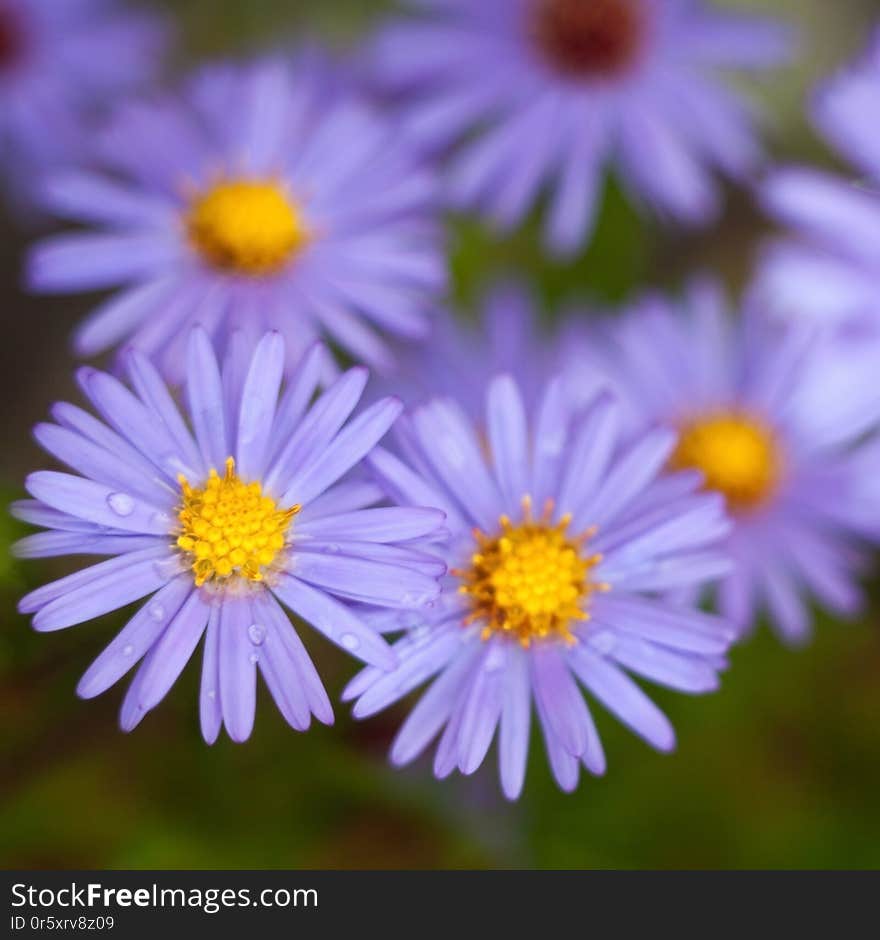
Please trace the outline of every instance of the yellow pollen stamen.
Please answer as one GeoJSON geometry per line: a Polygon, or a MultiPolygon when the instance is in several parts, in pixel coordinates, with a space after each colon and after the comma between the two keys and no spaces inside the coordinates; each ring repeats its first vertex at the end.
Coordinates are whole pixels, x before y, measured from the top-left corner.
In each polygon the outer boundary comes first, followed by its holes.
{"type": "Polygon", "coordinates": [[[567,515],[552,524],[553,503],[549,500],[540,519],[533,519],[530,499],[523,498],[524,520],[516,525],[504,514],[499,519],[500,532],[493,537],[474,529],[476,548],[472,555],[470,567],[451,571],[463,581],[459,590],[470,598],[473,607],[466,623],[483,622],[483,640],[504,633],[528,648],[534,640],[556,638],[571,646],[575,641],[572,624],[590,619],[584,607],[593,591],[608,590],[608,585],[591,582],[588,574],[603,560],[599,554],[587,555],[582,553],[583,544],[595,534],[594,528],[574,538],[566,533],[572,517],[567,515]]]}
{"type": "Polygon", "coordinates": [[[732,410],[712,413],[686,421],[680,426],[679,442],[670,462],[672,470],[697,469],[704,474],[707,488],[724,494],[730,510],[740,512],[756,508],[767,501],[775,490],[782,471],[782,453],[775,433],[759,418],[741,411],[732,410]]]}
{"type": "Polygon", "coordinates": [[[199,587],[210,581],[222,581],[235,576],[254,582],[262,581],[265,569],[273,563],[285,544],[285,535],[292,518],[300,509],[299,504],[287,509],[279,509],[273,499],[263,494],[260,482],[246,483],[236,475],[234,458],[228,457],[225,464],[225,475],[221,478],[213,468],[204,486],[200,488],[192,487],[183,476],[179,477],[182,499],[178,515],[181,531],[176,544],[190,557],[195,583],[199,587]]]}
{"type": "Polygon", "coordinates": [[[305,243],[309,236],[299,209],[276,181],[248,179],[223,180],[191,201],[185,221],[190,241],[207,261],[217,268],[249,276],[263,276],[280,270],[305,243]]]}

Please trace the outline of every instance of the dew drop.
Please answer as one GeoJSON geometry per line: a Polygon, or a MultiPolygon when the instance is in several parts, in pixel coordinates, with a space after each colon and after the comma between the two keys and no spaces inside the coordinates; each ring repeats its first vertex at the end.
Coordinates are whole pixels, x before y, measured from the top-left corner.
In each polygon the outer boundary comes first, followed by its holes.
{"type": "Polygon", "coordinates": [[[158,622],[162,621],[165,616],[165,608],[159,603],[153,603],[148,606],[148,614],[154,621],[158,622]]]}
{"type": "Polygon", "coordinates": [[[360,645],[360,640],[353,634],[347,633],[340,636],[340,644],[346,649],[350,651],[354,651],[358,649],[360,645]]]}
{"type": "Polygon", "coordinates": [[[216,690],[212,689],[209,689],[206,694],[208,699],[213,701],[216,697],[216,690]]]}
{"type": "Polygon", "coordinates": [[[249,662],[255,666],[259,661],[259,656],[256,652],[252,652],[249,656],[249,662]]]}
{"type": "Polygon", "coordinates": [[[122,652],[124,657],[131,657],[134,651],[133,645],[129,644],[124,647],[122,652]]]}
{"type": "Polygon", "coordinates": [[[121,517],[126,517],[132,514],[135,507],[135,503],[132,497],[126,493],[118,492],[114,492],[107,496],[107,503],[112,512],[121,517]]]}
{"type": "Polygon", "coordinates": [[[252,644],[256,646],[262,645],[265,639],[266,633],[265,628],[258,624],[252,624],[247,628],[248,636],[252,644]]]}

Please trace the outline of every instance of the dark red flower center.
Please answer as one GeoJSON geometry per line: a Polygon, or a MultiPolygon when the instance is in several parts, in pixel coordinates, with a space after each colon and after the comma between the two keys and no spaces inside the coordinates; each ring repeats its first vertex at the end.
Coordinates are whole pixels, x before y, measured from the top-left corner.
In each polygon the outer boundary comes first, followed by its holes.
{"type": "Polygon", "coordinates": [[[22,50],[22,41],[21,28],[11,11],[4,9],[0,5],[0,72],[14,64],[18,59],[22,50]]]}
{"type": "Polygon", "coordinates": [[[536,40],[543,56],[556,70],[570,77],[580,78],[615,77],[632,65],[640,50],[644,31],[644,12],[641,0],[536,0],[533,25],[536,40]]]}

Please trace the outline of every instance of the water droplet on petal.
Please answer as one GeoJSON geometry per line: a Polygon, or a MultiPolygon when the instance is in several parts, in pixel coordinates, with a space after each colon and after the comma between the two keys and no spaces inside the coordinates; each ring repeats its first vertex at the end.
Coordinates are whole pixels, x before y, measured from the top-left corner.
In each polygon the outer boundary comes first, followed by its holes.
{"type": "Polygon", "coordinates": [[[126,517],[132,514],[135,507],[135,503],[132,497],[125,493],[119,492],[115,492],[108,495],[106,500],[109,507],[115,514],[121,517],[126,517]]]}
{"type": "Polygon", "coordinates": [[[154,621],[158,622],[162,621],[165,616],[165,608],[159,603],[153,603],[148,606],[148,614],[154,621]]]}
{"type": "Polygon", "coordinates": [[[360,645],[360,640],[353,634],[347,633],[340,636],[340,642],[343,647],[350,651],[356,651],[360,645]]]}
{"type": "Polygon", "coordinates": [[[262,645],[265,639],[266,633],[265,628],[258,624],[253,624],[248,627],[248,635],[250,640],[253,645],[258,646],[262,645]]]}
{"type": "Polygon", "coordinates": [[[172,519],[166,512],[158,512],[152,515],[151,521],[154,525],[166,527],[170,529],[172,525],[172,519]]]}
{"type": "Polygon", "coordinates": [[[249,656],[249,662],[255,666],[259,661],[259,656],[256,652],[252,652],[249,656]]]}
{"type": "Polygon", "coordinates": [[[132,656],[134,649],[133,645],[128,644],[122,649],[123,656],[128,657],[132,656]]]}
{"type": "Polygon", "coordinates": [[[208,699],[213,701],[216,697],[216,690],[212,689],[209,689],[206,694],[208,699]]]}

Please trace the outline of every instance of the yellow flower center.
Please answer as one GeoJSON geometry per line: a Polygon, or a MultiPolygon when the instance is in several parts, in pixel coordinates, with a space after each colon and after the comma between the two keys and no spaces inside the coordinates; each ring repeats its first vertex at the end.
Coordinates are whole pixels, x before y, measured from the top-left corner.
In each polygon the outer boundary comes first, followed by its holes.
{"type": "Polygon", "coordinates": [[[279,509],[271,497],[264,495],[259,482],[246,483],[236,475],[234,458],[226,459],[225,475],[221,478],[213,468],[204,486],[200,488],[192,487],[184,477],[179,478],[183,500],[177,516],[182,530],[176,544],[191,558],[191,567],[196,585],[200,586],[209,581],[221,581],[236,576],[251,581],[262,581],[265,569],[273,563],[285,544],[285,534],[293,517],[300,509],[299,504],[287,509],[279,509]]]}
{"type": "Polygon", "coordinates": [[[707,488],[720,492],[724,495],[731,510],[740,512],[755,508],[766,501],[774,492],[781,473],[782,457],[779,444],[772,430],[759,419],[741,411],[728,411],[711,414],[681,424],[679,442],[670,462],[671,469],[698,469],[704,474],[707,488]]]}
{"type": "Polygon", "coordinates": [[[265,180],[235,179],[221,182],[193,200],[186,215],[186,226],[191,241],[202,255],[215,267],[249,276],[260,276],[275,272],[283,267],[308,239],[308,234],[299,210],[277,182],[265,180]]]}
{"type": "Polygon", "coordinates": [[[566,535],[571,518],[565,515],[557,524],[551,524],[553,505],[549,501],[541,520],[532,519],[530,500],[523,500],[525,521],[515,525],[506,515],[500,517],[500,533],[491,537],[478,530],[473,531],[477,546],[466,569],[454,569],[452,573],[462,579],[460,592],[469,596],[473,607],[466,623],[484,622],[483,639],[499,634],[509,635],[527,648],[536,639],[559,638],[570,645],[576,641],[571,629],[573,623],[590,619],[583,606],[595,590],[608,590],[608,584],[590,581],[589,572],[602,560],[600,555],[585,556],[582,551],[584,543],[595,533],[592,529],[575,538],[566,535]]]}

